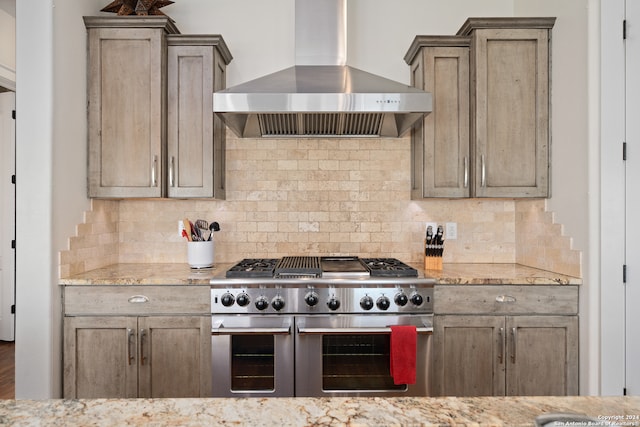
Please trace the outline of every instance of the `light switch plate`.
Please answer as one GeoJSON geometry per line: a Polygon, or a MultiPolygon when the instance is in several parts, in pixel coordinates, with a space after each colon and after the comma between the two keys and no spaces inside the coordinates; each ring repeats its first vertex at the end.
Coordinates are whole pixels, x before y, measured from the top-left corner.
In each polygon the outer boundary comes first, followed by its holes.
{"type": "Polygon", "coordinates": [[[447,222],[445,225],[445,236],[444,234],[445,239],[449,240],[453,240],[457,239],[457,223],[453,222],[447,222]]]}

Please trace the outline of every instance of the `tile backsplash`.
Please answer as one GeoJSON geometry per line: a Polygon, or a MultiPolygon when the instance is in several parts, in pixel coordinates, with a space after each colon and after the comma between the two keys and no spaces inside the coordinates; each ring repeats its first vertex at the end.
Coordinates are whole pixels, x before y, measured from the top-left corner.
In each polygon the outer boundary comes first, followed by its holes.
{"type": "Polygon", "coordinates": [[[571,248],[571,238],[562,235],[562,226],[554,223],[552,213],[546,211],[546,200],[474,199],[446,199],[410,200],[410,143],[408,137],[397,139],[238,139],[228,132],[227,147],[226,200],[92,200],[91,211],[85,213],[84,222],[77,226],[76,235],[69,239],[69,249],[60,253],[60,275],[64,277],[114,263],[186,263],[186,240],[178,235],[178,221],[185,217],[194,220],[199,218],[220,222],[221,230],[215,234],[215,262],[235,262],[246,257],[276,257],[291,255],[356,254],[362,256],[388,256],[411,262],[422,262],[425,222],[457,222],[458,239],[445,241],[444,262],[516,263],[581,277],[581,253],[571,248]]]}

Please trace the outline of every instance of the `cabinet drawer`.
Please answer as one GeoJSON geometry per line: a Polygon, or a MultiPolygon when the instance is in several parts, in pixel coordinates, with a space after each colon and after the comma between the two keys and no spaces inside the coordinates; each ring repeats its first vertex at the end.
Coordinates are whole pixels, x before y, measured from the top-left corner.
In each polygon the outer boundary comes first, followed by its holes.
{"type": "Polygon", "coordinates": [[[485,286],[467,285],[463,286],[451,285],[435,286],[434,293],[434,313],[439,314],[578,314],[578,286],[545,286],[505,285],[485,286]]]}
{"type": "Polygon", "coordinates": [[[206,286],[66,286],[64,292],[64,307],[65,315],[134,315],[165,314],[207,314],[211,312],[210,303],[210,288],[206,286]]]}

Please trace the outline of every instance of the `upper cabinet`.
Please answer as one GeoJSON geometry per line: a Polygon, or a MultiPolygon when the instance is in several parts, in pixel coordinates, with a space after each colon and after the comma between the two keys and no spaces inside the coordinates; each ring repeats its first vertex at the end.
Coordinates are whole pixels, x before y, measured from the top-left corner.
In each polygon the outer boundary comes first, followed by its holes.
{"type": "Polygon", "coordinates": [[[225,67],[232,58],[221,36],[197,36],[181,35],[171,20],[165,16],[141,17],[100,17],[84,17],[88,36],[88,197],[122,198],[129,197],[224,197],[224,131],[212,108],[212,92],[225,86],[225,67]]]}
{"type": "Polygon", "coordinates": [[[432,93],[433,101],[433,111],[422,120],[412,131],[412,199],[418,199],[425,197],[470,197],[469,132],[469,38],[453,36],[417,36],[410,50],[412,85],[432,93]]]}
{"type": "Polygon", "coordinates": [[[214,197],[218,199],[225,199],[225,127],[221,120],[213,113],[213,92],[226,88],[226,64],[232,59],[221,36],[183,35],[171,35],[167,37],[168,49],[167,75],[168,79],[167,134],[168,186],[167,191],[168,197],[214,197]]]}
{"type": "Polygon", "coordinates": [[[413,171],[413,199],[433,197],[549,197],[549,178],[550,128],[549,124],[550,62],[550,33],[556,18],[469,18],[455,36],[417,36],[404,59],[411,65],[413,85],[433,93],[434,109],[413,131],[412,139],[413,171]]]}

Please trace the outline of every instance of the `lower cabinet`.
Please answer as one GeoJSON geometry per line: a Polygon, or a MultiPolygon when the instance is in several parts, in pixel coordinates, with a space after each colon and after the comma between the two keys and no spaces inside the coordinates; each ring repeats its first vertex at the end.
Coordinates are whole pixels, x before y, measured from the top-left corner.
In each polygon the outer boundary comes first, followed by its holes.
{"type": "MultiPolygon", "coordinates": [[[[126,315],[65,315],[64,320],[64,347],[63,351],[64,367],[63,380],[64,398],[162,398],[211,397],[211,315],[133,315],[127,312],[126,315]]],[[[117,304],[105,306],[105,311],[117,311],[117,304]]],[[[70,300],[78,300],[82,294],[70,295],[70,300]]],[[[154,295],[151,291],[149,298],[152,304],[154,295]]],[[[76,288],[68,294],[76,294],[76,288]]],[[[170,287],[163,291],[168,294],[170,287]]],[[[100,311],[93,307],[90,311],[100,311]]],[[[74,305],[73,301],[67,305],[74,305]]]]}
{"type": "Polygon", "coordinates": [[[436,355],[436,374],[439,378],[438,394],[455,396],[578,395],[578,347],[577,343],[578,329],[578,316],[469,316],[447,315],[434,317],[434,331],[436,355]]]}
{"type": "Polygon", "coordinates": [[[579,394],[577,290],[576,286],[467,286],[464,292],[456,293],[462,287],[452,286],[440,295],[436,292],[434,296],[434,352],[432,386],[435,395],[458,396],[575,395],[579,394]],[[460,303],[455,306],[451,303],[457,298],[465,298],[467,293],[475,295],[474,304],[460,303]],[[540,315],[530,308],[540,304],[540,315]],[[439,296],[444,297],[438,309],[439,296]]]}

